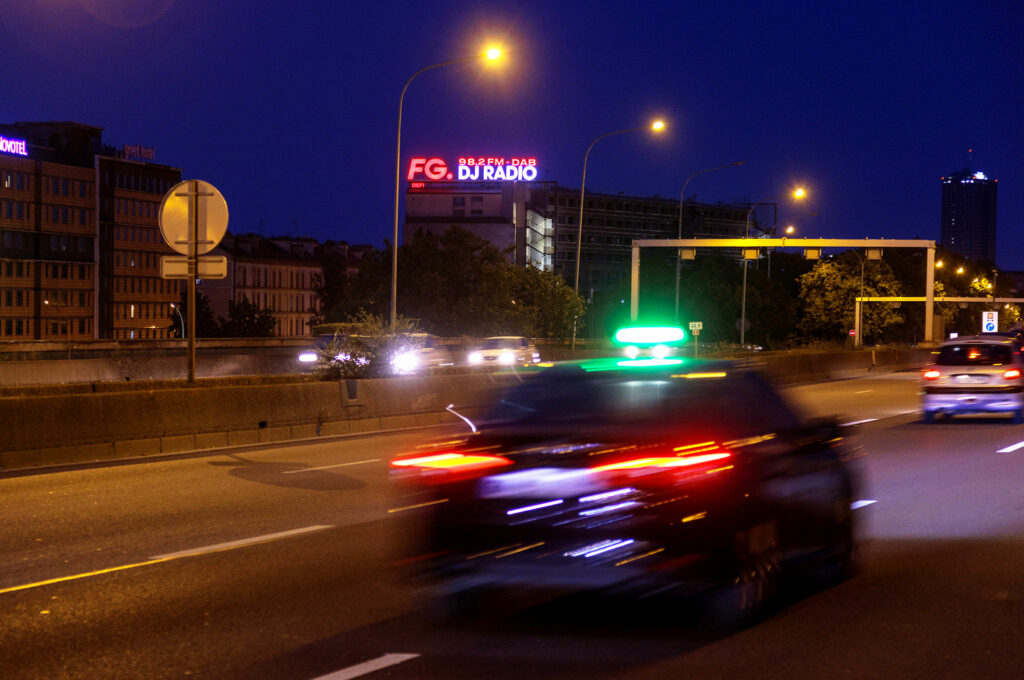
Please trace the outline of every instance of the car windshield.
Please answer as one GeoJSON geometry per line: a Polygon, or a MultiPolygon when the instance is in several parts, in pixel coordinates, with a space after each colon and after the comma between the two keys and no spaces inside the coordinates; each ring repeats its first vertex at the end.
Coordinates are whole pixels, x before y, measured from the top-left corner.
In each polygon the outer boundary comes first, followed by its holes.
{"type": "Polygon", "coordinates": [[[681,380],[662,375],[594,374],[565,372],[554,370],[529,379],[506,393],[494,408],[485,423],[524,426],[537,429],[591,427],[670,429],[691,429],[730,438],[744,436],[754,431],[774,430],[797,426],[798,419],[761,380],[747,373],[735,377],[700,380],[681,380]]]}
{"type": "Polygon", "coordinates": [[[484,341],[481,348],[490,350],[497,349],[514,349],[520,346],[519,339],[517,338],[491,338],[484,341]]]}
{"type": "Polygon", "coordinates": [[[1010,347],[1003,345],[980,343],[976,344],[964,343],[965,344],[946,345],[941,348],[936,363],[940,365],[955,366],[990,366],[1007,364],[1012,361],[1010,347]]]}

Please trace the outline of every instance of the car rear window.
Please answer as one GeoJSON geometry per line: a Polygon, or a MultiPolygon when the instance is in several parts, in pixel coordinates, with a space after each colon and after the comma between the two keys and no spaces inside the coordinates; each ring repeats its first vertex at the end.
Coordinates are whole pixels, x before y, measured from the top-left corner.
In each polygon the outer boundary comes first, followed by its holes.
{"type": "Polygon", "coordinates": [[[728,438],[746,436],[752,433],[797,426],[798,418],[760,381],[750,374],[720,379],[698,380],[669,380],[653,376],[631,377],[557,374],[553,372],[529,380],[506,393],[489,415],[488,421],[547,427],[574,423],[577,427],[585,425],[661,429],[690,429],[704,431],[728,438]]]}
{"type": "Polygon", "coordinates": [[[941,348],[936,363],[940,365],[957,366],[987,366],[1009,364],[1012,360],[1010,347],[1004,345],[986,344],[966,344],[945,345],[941,348]]]}

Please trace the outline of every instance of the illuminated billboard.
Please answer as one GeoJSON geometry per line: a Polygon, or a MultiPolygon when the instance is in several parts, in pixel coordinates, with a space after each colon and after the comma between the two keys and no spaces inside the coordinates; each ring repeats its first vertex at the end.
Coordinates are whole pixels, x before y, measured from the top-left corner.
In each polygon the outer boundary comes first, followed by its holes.
{"type": "Polygon", "coordinates": [[[0,136],[0,152],[5,153],[15,154],[23,156],[27,156],[27,144],[26,140],[10,139],[0,136]]]}
{"type": "Polygon", "coordinates": [[[533,157],[510,158],[491,156],[489,157],[459,157],[454,165],[441,158],[414,157],[410,159],[407,175],[409,181],[421,180],[438,181],[534,181],[537,177],[537,159],[533,157]]]}

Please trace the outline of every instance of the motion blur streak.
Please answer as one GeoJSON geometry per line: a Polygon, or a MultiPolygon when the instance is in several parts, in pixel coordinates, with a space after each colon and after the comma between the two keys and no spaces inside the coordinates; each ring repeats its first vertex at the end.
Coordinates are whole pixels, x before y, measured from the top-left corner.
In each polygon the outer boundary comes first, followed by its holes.
{"type": "Polygon", "coordinates": [[[389,514],[435,505],[447,502],[450,500],[446,498],[413,505],[394,508],[388,510],[389,514]]]}
{"type": "Polygon", "coordinates": [[[851,503],[851,510],[856,510],[868,506],[877,502],[876,500],[859,500],[851,503]]]}
{"type": "Polygon", "coordinates": [[[506,511],[506,515],[513,515],[553,506],[563,503],[563,499],[554,500],[513,509],[506,511]]]}

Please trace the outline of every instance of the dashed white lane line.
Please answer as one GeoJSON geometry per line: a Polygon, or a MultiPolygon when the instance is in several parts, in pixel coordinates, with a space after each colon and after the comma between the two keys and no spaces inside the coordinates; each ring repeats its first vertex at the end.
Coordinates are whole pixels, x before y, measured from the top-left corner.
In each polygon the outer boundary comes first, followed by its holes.
{"type": "Polygon", "coordinates": [[[253,537],[165,554],[151,557],[150,560],[163,560],[198,555],[231,549],[255,544],[268,542],[292,536],[333,528],[333,525],[313,525],[306,527],[253,537]]]}
{"type": "Polygon", "coordinates": [[[313,680],[349,680],[419,657],[419,654],[397,653],[390,653],[368,661],[345,668],[326,675],[320,676],[313,680]]]}
{"type": "Polygon", "coordinates": [[[999,453],[1010,453],[1018,450],[1024,447],[1024,441],[1022,441],[1004,448],[997,451],[999,453]]]}
{"type": "Polygon", "coordinates": [[[317,467],[283,471],[283,474],[291,474],[322,470],[363,464],[377,462],[381,459],[368,459],[364,460],[317,467]]]}
{"type": "Polygon", "coordinates": [[[844,423],[841,424],[841,427],[848,427],[866,423],[873,422],[879,420],[876,418],[869,418],[866,419],[844,423]]]}

